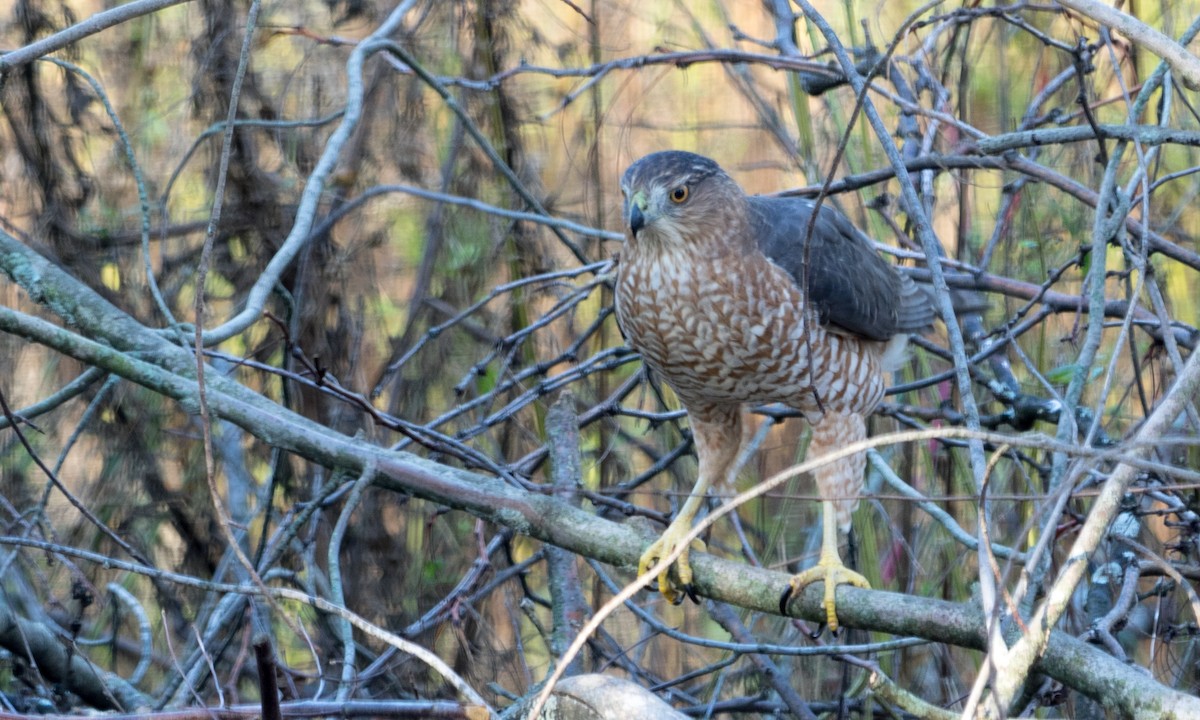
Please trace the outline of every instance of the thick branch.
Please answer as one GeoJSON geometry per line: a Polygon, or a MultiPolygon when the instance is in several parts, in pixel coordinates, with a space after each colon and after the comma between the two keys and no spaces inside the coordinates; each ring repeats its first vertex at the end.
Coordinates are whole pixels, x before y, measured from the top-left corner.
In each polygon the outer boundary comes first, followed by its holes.
{"type": "Polygon", "coordinates": [[[1180,44],[1161,32],[1144,24],[1139,20],[1108,5],[1092,0],[1058,0],[1061,4],[1092,19],[1098,23],[1109,26],[1125,35],[1136,44],[1147,49],[1167,62],[1185,86],[1194,91],[1200,88],[1200,61],[1180,44]]]}
{"type": "MultiPolygon", "coordinates": [[[[210,411],[234,423],[269,444],[322,465],[358,472],[374,458],[378,486],[461,510],[529,536],[618,567],[634,567],[647,541],[630,528],[591,515],[551,496],[521,490],[498,479],[443,465],[408,453],[390,451],[321,426],[214,372],[207,374],[210,411]]],[[[55,297],[54,306],[87,332],[100,335],[103,324],[127,328],[123,344],[145,350],[153,348],[153,364],[8,308],[0,307],[0,330],[38,342],[90,365],[100,367],[167,396],[194,410],[197,391],[191,354],[141,327],[86,287],[9,236],[0,231],[0,266],[36,297],[55,297]]],[[[1174,691],[1092,647],[1056,631],[1033,668],[1130,715],[1160,717],[1163,711],[1200,717],[1200,699],[1174,691]]],[[[972,605],[879,591],[844,588],[839,590],[839,616],[847,626],[910,636],[971,648],[984,648],[984,622],[972,605]]],[[[778,599],[790,576],[702,554],[692,554],[696,588],[701,595],[761,612],[777,613],[778,599]]],[[[817,622],[824,617],[819,587],[809,588],[793,607],[803,616],[817,622]]]]}
{"type": "Polygon", "coordinates": [[[60,683],[95,708],[107,710],[136,710],[151,706],[151,701],[124,680],[95,666],[78,652],[70,652],[54,633],[43,624],[17,617],[4,599],[4,595],[0,593],[0,645],[17,657],[33,665],[42,676],[55,683],[60,683]]]}

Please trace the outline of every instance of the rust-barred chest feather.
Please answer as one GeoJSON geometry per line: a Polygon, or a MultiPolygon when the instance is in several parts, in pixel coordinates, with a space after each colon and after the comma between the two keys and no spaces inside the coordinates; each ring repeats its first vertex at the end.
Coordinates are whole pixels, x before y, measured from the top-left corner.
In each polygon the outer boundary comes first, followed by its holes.
{"type": "Polygon", "coordinates": [[[869,413],[882,398],[882,343],[829,332],[806,306],[800,290],[785,271],[758,252],[705,257],[659,248],[627,247],[620,262],[616,299],[619,321],[632,346],[641,353],[646,363],[670,384],[686,405],[704,404],[784,402],[814,417],[823,409],[869,413]]]}

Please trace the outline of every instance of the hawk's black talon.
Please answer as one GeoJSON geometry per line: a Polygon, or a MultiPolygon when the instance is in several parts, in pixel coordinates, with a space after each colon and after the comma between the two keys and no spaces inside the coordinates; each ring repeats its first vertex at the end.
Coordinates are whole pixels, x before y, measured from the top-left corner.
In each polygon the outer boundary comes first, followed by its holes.
{"type": "Polygon", "coordinates": [[[826,622],[822,621],[813,632],[808,635],[811,640],[816,640],[820,638],[826,626],[826,622]]]}
{"type": "Polygon", "coordinates": [[[672,605],[677,606],[682,605],[685,595],[685,594],[676,593],[674,597],[671,601],[672,605]]]}
{"type": "Polygon", "coordinates": [[[787,608],[792,596],[793,590],[792,586],[789,584],[782,593],[779,600],[779,606],[780,614],[784,616],[788,616],[787,608]]]}
{"type": "Polygon", "coordinates": [[[696,590],[695,586],[689,583],[683,589],[689,599],[696,605],[700,605],[701,601],[696,590]]]}

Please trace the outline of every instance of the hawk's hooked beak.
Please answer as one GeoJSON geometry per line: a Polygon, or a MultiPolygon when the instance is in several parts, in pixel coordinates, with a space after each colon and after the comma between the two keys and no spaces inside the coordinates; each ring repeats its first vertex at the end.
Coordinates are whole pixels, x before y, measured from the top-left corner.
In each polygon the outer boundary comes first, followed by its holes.
{"type": "Polygon", "coordinates": [[[644,227],[644,216],[640,208],[636,204],[631,206],[629,222],[629,226],[632,233],[636,238],[638,231],[644,227]]]}
{"type": "Polygon", "coordinates": [[[639,190],[633,194],[630,199],[629,218],[629,227],[633,236],[636,237],[638,233],[646,224],[646,219],[643,212],[647,204],[647,199],[645,193],[639,190]]]}

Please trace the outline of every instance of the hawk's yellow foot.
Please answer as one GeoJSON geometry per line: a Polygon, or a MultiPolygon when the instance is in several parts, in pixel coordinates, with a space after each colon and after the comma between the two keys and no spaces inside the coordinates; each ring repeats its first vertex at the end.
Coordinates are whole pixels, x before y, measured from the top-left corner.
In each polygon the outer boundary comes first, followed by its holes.
{"type": "MultiPolygon", "coordinates": [[[[838,549],[838,518],[835,503],[827,500],[822,503],[823,537],[819,562],[816,566],[798,574],[791,579],[788,588],[782,593],[779,606],[781,614],[787,615],[787,606],[791,599],[801,594],[806,586],[819,580],[824,582],[824,595],[823,604],[826,614],[826,622],[831,632],[836,632],[839,626],[836,611],[836,603],[835,594],[837,585],[846,584],[865,589],[870,589],[869,582],[860,574],[846,567],[841,559],[838,549]]],[[[855,471],[861,476],[861,467],[855,471]]]]}
{"type": "MultiPolygon", "coordinates": [[[[674,564],[682,593],[676,590],[669,577],[671,566],[667,566],[658,576],[658,589],[667,600],[676,605],[682,602],[685,594],[696,602],[696,596],[692,587],[692,572],[689,559],[690,550],[694,548],[700,551],[705,551],[705,545],[700,539],[694,539],[689,547],[684,547],[674,564]]],[[[638,574],[643,575],[661,559],[668,556],[683,543],[683,539],[691,529],[691,518],[686,522],[675,521],[671,523],[660,538],[652,543],[642,555],[639,561],[638,574]]]]}
{"type": "Polygon", "coordinates": [[[819,581],[824,581],[824,595],[823,604],[826,614],[826,622],[831,632],[836,632],[839,626],[836,611],[835,591],[838,585],[845,584],[864,589],[870,589],[870,585],[865,577],[845,566],[837,555],[823,555],[817,566],[804,571],[792,577],[780,600],[780,612],[787,615],[787,606],[791,599],[799,596],[807,585],[819,581]]]}

